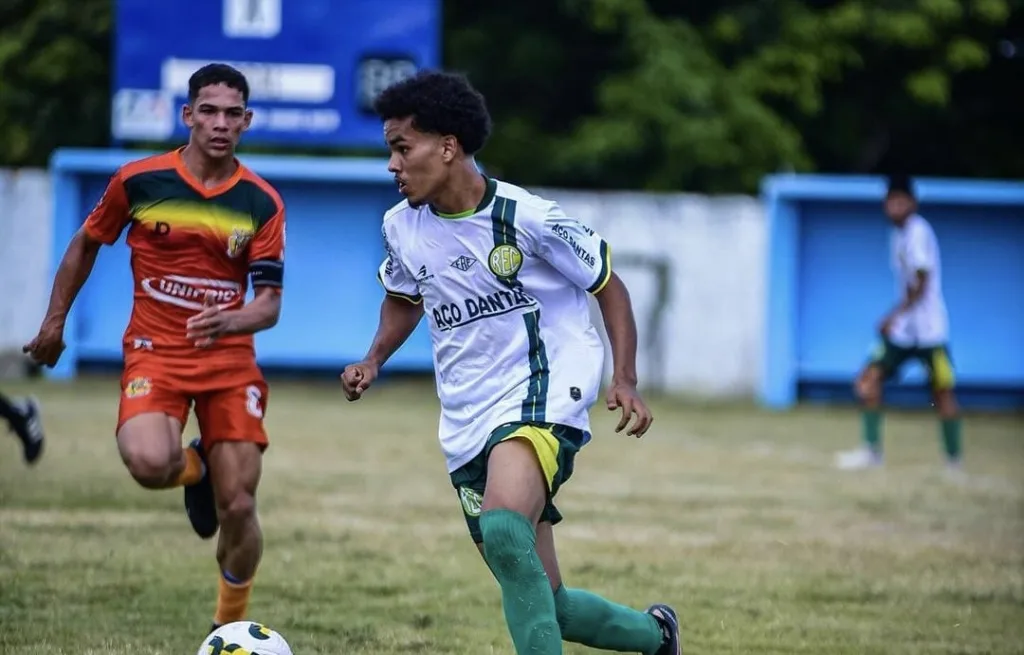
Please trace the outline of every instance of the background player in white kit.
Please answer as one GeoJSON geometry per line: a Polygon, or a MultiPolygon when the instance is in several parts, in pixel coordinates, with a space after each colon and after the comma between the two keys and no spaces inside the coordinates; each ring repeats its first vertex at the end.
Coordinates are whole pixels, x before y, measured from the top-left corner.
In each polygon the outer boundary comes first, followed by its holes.
{"type": "Polygon", "coordinates": [[[949,323],[942,287],[942,271],[939,245],[931,224],[917,213],[917,203],[910,179],[901,175],[890,178],[883,209],[894,225],[891,237],[891,263],[896,279],[900,302],[883,320],[879,327],[880,339],[875,351],[855,383],[855,390],[863,405],[863,448],[838,455],[837,463],[840,468],[855,469],[880,465],[882,461],[881,417],[882,387],[884,381],[895,376],[907,361],[918,360],[927,370],[935,407],[941,422],[941,432],[947,463],[953,468],[959,468],[961,457],[961,423],[955,395],[955,376],[948,349],[949,323]]]}
{"type": "Polygon", "coordinates": [[[378,331],[364,361],[346,368],[341,378],[348,400],[357,400],[376,378],[380,366],[402,345],[425,314],[430,326],[441,415],[438,437],[471,534],[501,588],[505,617],[517,654],[548,655],[562,653],[562,639],[606,650],[662,655],[681,654],[677,613],[660,603],[641,612],[562,584],[551,529],[562,519],[551,500],[572,473],[575,455],[590,439],[588,410],[598,400],[604,350],[589,317],[587,291],[597,296],[613,351],[613,382],[607,393],[607,409],[623,409],[617,432],[629,426],[628,434],[641,438],[653,419],[636,391],[636,330],[628,291],[611,269],[609,247],[598,234],[564,214],[557,205],[518,187],[480,175],[473,158],[489,136],[491,124],[484,100],[462,76],[427,71],[384,90],[375,103],[391,153],[389,167],[406,199],[385,214],[383,232],[388,254],[378,273],[386,292],[378,331]]]}

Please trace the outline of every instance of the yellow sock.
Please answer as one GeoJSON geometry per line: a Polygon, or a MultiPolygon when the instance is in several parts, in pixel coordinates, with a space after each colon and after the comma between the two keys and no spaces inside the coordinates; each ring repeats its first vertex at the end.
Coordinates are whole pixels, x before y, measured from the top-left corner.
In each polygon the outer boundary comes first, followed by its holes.
{"type": "Polygon", "coordinates": [[[185,460],[185,467],[175,481],[173,486],[186,486],[195,484],[202,479],[204,465],[198,453],[192,448],[184,448],[183,452],[185,460]]]}
{"type": "Polygon", "coordinates": [[[219,584],[216,613],[214,619],[214,624],[221,625],[243,620],[247,611],[252,587],[252,580],[241,583],[230,582],[222,575],[219,580],[219,584]]]}

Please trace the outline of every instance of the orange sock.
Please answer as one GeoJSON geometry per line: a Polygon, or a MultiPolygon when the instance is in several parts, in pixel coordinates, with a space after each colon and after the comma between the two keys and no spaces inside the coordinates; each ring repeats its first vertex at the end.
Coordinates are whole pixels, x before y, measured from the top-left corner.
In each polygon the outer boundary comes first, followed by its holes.
{"type": "Polygon", "coordinates": [[[218,596],[214,624],[220,625],[243,620],[247,611],[252,587],[252,580],[241,583],[230,582],[222,575],[219,580],[218,596]]]}
{"type": "Polygon", "coordinates": [[[195,484],[201,480],[204,472],[204,465],[198,453],[192,448],[183,448],[183,453],[185,460],[185,467],[175,481],[173,486],[186,486],[195,484]]]}

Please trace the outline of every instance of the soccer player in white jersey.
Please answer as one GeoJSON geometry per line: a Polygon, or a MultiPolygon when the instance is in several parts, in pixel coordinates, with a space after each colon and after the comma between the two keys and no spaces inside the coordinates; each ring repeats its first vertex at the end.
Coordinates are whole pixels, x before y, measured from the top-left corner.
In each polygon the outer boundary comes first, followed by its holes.
{"type": "Polygon", "coordinates": [[[941,422],[941,432],[947,464],[957,470],[961,460],[961,423],[955,393],[955,376],[948,349],[949,323],[942,287],[942,274],[939,244],[930,223],[917,212],[917,203],[911,180],[903,176],[892,176],[884,202],[884,210],[894,226],[890,242],[891,265],[896,278],[899,303],[881,322],[879,328],[880,341],[855,383],[855,391],[863,405],[862,424],[863,445],[860,449],[839,454],[837,463],[840,468],[855,469],[877,466],[883,462],[881,429],[882,384],[897,375],[907,361],[918,360],[927,372],[935,406],[941,422]]]}
{"type": "Polygon", "coordinates": [[[375,103],[391,153],[389,167],[405,200],[384,214],[383,232],[387,253],[377,275],[386,291],[378,330],[364,361],[346,368],[341,378],[348,400],[357,400],[377,377],[379,367],[401,346],[424,316],[429,324],[441,414],[439,432],[441,447],[471,535],[501,588],[505,619],[518,655],[561,654],[563,640],[605,650],[661,655],[680,655],[678,615],[671,607],[658,603],[641,612],[609,601],[590,592],[562,585],[551,528],[562,519],[552,500],[572,474],[575,454],[591,439],[588,412],[599,396],[604,349],[589,316],[587,292],[596,296],[612,346],[614,374],[606,399],[608,410],[623,410],[617,430],[641,438],[653,421],[636,388],[636,329],[628,291],[612,269],[608,245],[597,233],[564,213],[556,203],[480,173],[473,158],[489,136],[491,123],[483,97],[460,75],[425,71],[384,91],[375,103]]]}

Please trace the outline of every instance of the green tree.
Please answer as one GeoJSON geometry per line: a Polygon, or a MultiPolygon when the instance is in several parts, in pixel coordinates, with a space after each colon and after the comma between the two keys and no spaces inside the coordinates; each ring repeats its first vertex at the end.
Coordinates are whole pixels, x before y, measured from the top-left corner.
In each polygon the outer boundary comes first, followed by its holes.
{"type": "Polygon", "coordinates": [[[895,135],[921,121],[931,121],[932,139],[941,138],[943,129],[971,129],[978,126],[954,126],[935,119],[954,115],[952,92],[957,77],[966,78],[989,67],[995,36],[1011,17],[1011,4],[1003,0],[896,0],[884,3],[855,0],[810,3],[793,0],[731,2],[710,4],[626,0],[566,1],[598,31],[619,34],[630,64],[600,81],[597,111],[583,118],[564,141],[562,165],[589,165],[595,181],[608,173],[635,186],[652,189],[755,190],[763,174],[780,170],[812,171],[825,162],[838,171],[870,170],[883,163],[895,135]]]}
{"type": "Polygon", "coordinates": [[[0,156],[0,166],[45,166],[54,147],[105,145],[109,128],[111,1],[107,0],[5,0],[0,5],[0,156]]]}

